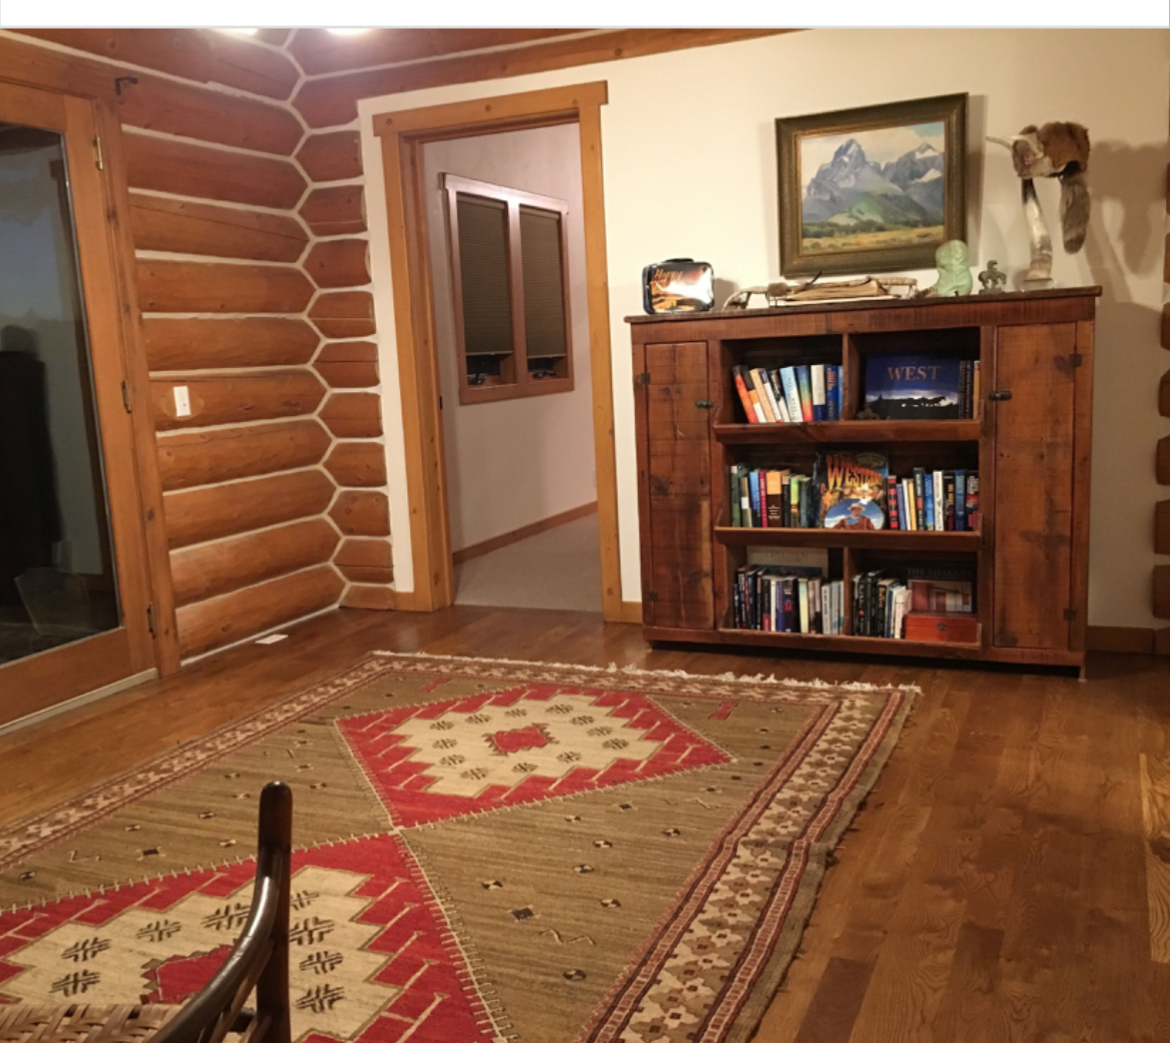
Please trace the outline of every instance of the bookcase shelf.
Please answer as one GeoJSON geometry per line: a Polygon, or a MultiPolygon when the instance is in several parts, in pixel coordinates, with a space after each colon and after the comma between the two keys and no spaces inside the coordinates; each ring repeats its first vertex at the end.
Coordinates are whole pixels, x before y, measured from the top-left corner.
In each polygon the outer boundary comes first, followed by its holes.
{"type": "Polygon", "coordinates": [[[977,419],[961,420],[854,420],[765,424],[716,423],[711,426],[715,439],[724,445],[830,443],[849,443],[978,442],[981,436],[982,422],[977,419]]]}
{"type": "Polygon", "coordinates": [[[644,636],[649,640],[732,644],[793,651],[845,652],[1083,666],[1086,618],[1091,393],[1095,304],[1100,287],[1036,293],[822,305],[764,311],[632,318],[644,636]],[[885,454],[892,473],[908,478],[914,468],[978,472],[980,532],[729,527],[728,478],[732,465],[809,474],[818,454],[834,446],[862,448],[885,454]],[[829,552],[823,579],[842,582],[849,593],[855,576],[876,571],[903,576],[933,565],[972,570],[976,641],[967,643],[852,636],[849,610],[841,634],[758,631],[733,627],[736,571],[745,565],[799,560],[800,548],[829,552]],[[973,419],[857,420],[865,402],[866,360],[878,356],[936,353],[943,358],[979,361],[982,378],[973,419]],[[747,424],[731,369],[819,364],[840,365],[841,421],[747,424]],[[1049,451],[1036,452],[1038,429],[1049,451]]]}
{"type": "Polygon", "coordinates": [[[716,526],[713,531],[716,540],[725,545],[745,546],[833,547],[903,551],[950,552],[974,552],[980,550],[981,534],[975,531],[903,531],[899,530],[853,531],[817,528],[767,528],[716,526]]]}

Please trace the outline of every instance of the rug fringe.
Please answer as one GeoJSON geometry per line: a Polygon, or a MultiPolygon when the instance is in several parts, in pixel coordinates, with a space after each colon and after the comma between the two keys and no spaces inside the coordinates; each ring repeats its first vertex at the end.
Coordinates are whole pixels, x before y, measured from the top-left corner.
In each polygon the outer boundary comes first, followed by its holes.
{"type": "Polygon", "coordinates": [[[650,676],[773,685],[820,690],[837,688],[852,691],[904,691],[921,694],[922,689],[918,684],[878,685],[862,682],[831,682],[820,679],[805,681],[789,678],[783,679],[761,673],[753,675],[738,675],[730,671],[719,674],[700,674],[681,670],[647,669],[631,666],[619,666],[613,661],[607,667],[551,661],[537,661],[492,657],[465,656],[422,652],[395,652],[384,650],[374,650],[369,655],[390,658],[423,659],[464,663],[491,663],[533,668],[555,668],[584,671],[612,676],[650,676]]]}

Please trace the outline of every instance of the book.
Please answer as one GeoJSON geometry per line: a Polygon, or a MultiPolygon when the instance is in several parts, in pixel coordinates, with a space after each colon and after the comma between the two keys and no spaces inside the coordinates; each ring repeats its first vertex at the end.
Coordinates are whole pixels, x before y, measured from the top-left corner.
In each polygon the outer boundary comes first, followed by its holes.
{"type": "Polygon", "coordinates": [[[768,528],[782,527],[782,496],[783,474],[780,470],[767,470],[765,474],[766,515],[765,520],[768,528]]]}
{"type": "Polygon", "coordinates": [[[804,422],[812,422],[814,418],[813,411],[810,367],[805,364],[795,367],[802,418],[804,422]]]}
{"type": "Polygon", "coordinates": [[[777,418],[772,406],[770,396],[770,384],[763,376],[763,371],[759,369],[748,370],[752,384],[757,395],[763,411],[763,422],[772,423],[777,422],[777,418]]]}
{"type": "Polygon", "coordinates": [[[966,478],[966,530],[971,531],[978,531],[980,526],[979,501],[979,477],[977,472],[968,472],[966,478]]]}
{"type": "Polygon", "coordinates": [[[755,410],[755,406],[750,396],[750,389],[745,378],[746,370],[741,366],[734,366],[732,370],[733,380],[744,411],[747,423],[759,423],[759,418],[755,410]]]}
{"type": "Polygon", "coordinates": [[[777,409],[780,420],[785,423],[791,422],[785,394],[778,370],[765,370],[772,389],[774,400],[774,404],[777,409]]]}
{"type": "Polygon", "coordinates": [[[865,405],[882,419],[958,419],[960,414],[960,373],[959,360],[937,355],[883,355],[871,354],[866,357],[865,376],[865,405]]]}
{"type": "Polygon", "coordinates": [[[967,525],[967,499],[966,495],[967,477],[967,472],[959,468],[955,473],[956,488],[955,499],[955,519],[957,531],[966,531],[967,525]]]}
{"type": "Polygon", "coordinates": [[[902,478],[900,484],[900,496],[899,501],[901,526],[905,531],[916,531],[916,517],[913,478],[902,478]]]}
{"type": "Polygon", "coordinates": [[[933,473],[925,473],[924,478],[924,517],[925,521],[924,528],[929,531],[935,530],[935,486],[933,473]]]}
{"type": "Polygon", "coordinates": [[[898,480],[896,476],[890,474],[887,479],[887,499],[886,510],[888,521],[888,529],[896,530],[901,528],[901,520],[899,514],[899,497],[898,480]]]}
{"type": "Polygon", "coordinates": [[[739,480],[742,465],[737,463],[730,466],[729,493],[730,524],[734,527],[740,527],[742,523],[739,480]]]}
{"type": "Polygon", "coordinates": [[[910,589],[910,612],[953,612],[974,613],[975,567],[971,565],[909,565],[905,571],[905,581],[910,589]]]}
{"type": "Polygon", "coordinates": [[[972,385],[972,418],[979,418],[981,407],[981,365],[980,360],[975,360],[973,368],[972,385]]]}
{"type": "Polygon", "coordinates": [[[943,472],[937,469],[933,474],[935,513],[935,531],[944,531],[945,507],[943,495],[943,472]]]}
{"type": "Polygon", "coordinates": [[[742,470],[740,474],[741,521],[741,524],[745,527],[753,527],[753,521],[751,512],[750,491],[750,485],[748,476],[746,470],[742,470]]]}
{"type": "Polygon", "coordinates": [[[759,484],[759,471],[753,470],[748,473],[750,506],[753,527],[762,527],[760,508],[761,502],[759,484]]]}
{"type": "Polygon", "coordinates": [[[853,452],[833,451],[816,454],[814,466],[814,477],[817,488],[817,522],[821,527],[857,531],[883,529],[886,523],[886,499],[888,472],[888,458],[885,454],[868,451],[853,452]]]}
{"type": "Polygon", "coordinates": [[[959,364],[960,374],[959,401],[960,405],[959,414],[960,418],[970,418],[970,407],[971,375],[971,364],[969,360],[961,360],[959,364]]]}
{"type": "Polygon", "coordinates": [[[819,364],[811,366],[811,395],[814,421],[824,421],[828,419],[828,412],[826,400],[825,377],[826,366],[819,364]]]}
{"type": "Polygon", "coordinates": [[[825,370],[825,390],[828,419],[833,421],[840,420],[840,367],[835,365],[826,365],[825,370]]]}
{"type": "Polygon", "coordinates": [[[782,382],[785,392],[789,414],[792,422],[803,422],[803,415],[796,372],[794,367],[783,367],[780,371],[782,382]]]}
{"type": "Polygon", "coordinates": [[[946,531],[956,531],[955,495],[956,479],[955,472],[947,471],[944,476],[944,527],[946,531]]]}
{"type": "Polygon", "coordinates": [[[925,468],[915,467],[913,471],[914,492],[915,530],[922,530],[926,528],[925,513],[925,468]]]}

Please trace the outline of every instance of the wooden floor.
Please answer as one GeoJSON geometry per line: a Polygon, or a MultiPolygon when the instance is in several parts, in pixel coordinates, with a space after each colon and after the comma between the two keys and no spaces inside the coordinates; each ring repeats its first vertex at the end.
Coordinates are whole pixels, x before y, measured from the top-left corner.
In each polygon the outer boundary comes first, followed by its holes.
{"type": "Polygon", "coordinates": [[[340,611],[298,626],[286,642],[267,647],[251,645],[202,661],[176,677],[127,692],[0,739],[0,821],[27,815],[345,666],[369,649],[480,655],[604,665],[614,663],[700,672],[772,673],[784,677],[920,684],[924,694],[901,742],[828,874],[798,957],[756,1037],[768,1043],[885,1043],[1170,1041],[1170,659],[1106,655],[1091,661],[1087,682],[1061,675],[854,660],[774,658],[646,647],[636,626],[602,625],[593,614],[456,607],[429,615],[340,611]]]}

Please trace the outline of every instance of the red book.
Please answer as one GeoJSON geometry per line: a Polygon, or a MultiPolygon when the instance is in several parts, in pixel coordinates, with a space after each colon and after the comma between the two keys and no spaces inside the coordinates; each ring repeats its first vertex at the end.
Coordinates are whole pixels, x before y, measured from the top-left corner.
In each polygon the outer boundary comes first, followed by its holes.
{"type": "Polygon", "coordinates": [[[890,474],[887,478],[887,500],[886,504],[887,528],[895,531],[900,528],[898,499],[900,490],[897,477],[890,474]]]}
{"type": "Polygon", "coordinates": [[[747,418],[748,423],[759,423],[748,387],[741,372],[741,367],[733,367],[733,374],[737,390],[747,418]]]}

